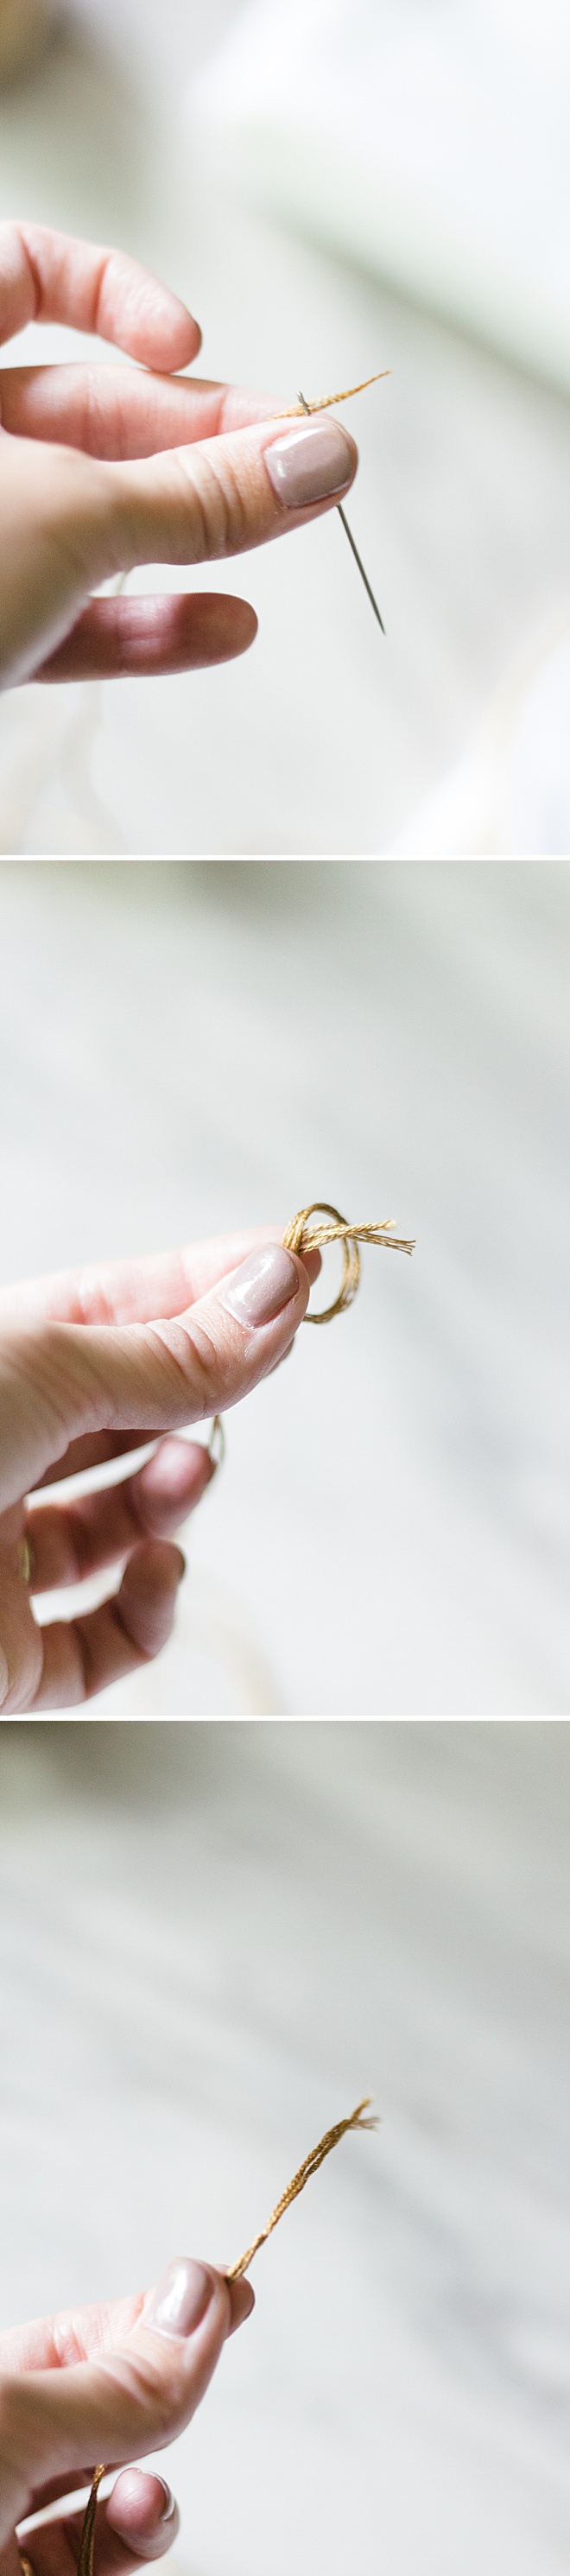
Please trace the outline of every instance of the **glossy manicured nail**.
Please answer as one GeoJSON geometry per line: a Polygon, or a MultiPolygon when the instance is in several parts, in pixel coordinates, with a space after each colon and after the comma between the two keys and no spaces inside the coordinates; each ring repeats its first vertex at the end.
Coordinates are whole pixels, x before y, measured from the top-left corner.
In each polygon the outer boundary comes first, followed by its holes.
{"type": "Polygon", "coordinates": [[[153,2330],[167,2335],[183,2337],[190,2335],[202,2321],[214,2291],[213,2277],[204,2267],[187,2257],[171,2262],[156,2288],[142,2321],[153,2330]]]}
{"type": "Polygon", "coordinates": [[[351,478],[354,449],[342,428],[335,422],[319,423],[303,425],[277,439],[264,451],[266,468],[276,497],[284,508],[298,509],[317,502],[342,489],[351,478]]]}
{"type": "Polygon", "coordinates": [[[229,2331],[232,2335],[251,2314],[255,2305],[255,2296],[249,2281],[244,2277],[231,2286],[232,2308],[232,2319],[229,2331]]]}
{"type": "Polygon", "coordinates": [[[176,2501],[173,2492],[165,2480],[160,2476],[159,2482],[163,2489],[164,2493],[164,2501],[160,2515],[160,2523],[161,2525],[169,2521],[174,2515],[176,2508],[176,2501]]]}
{"type": "MultiPolygon", "coordinates": [[[[108,2523],[122,2535],[130,2505],[135,2505],[144,2521],[145,2536],[172,2520],[176,2511],[176,2501],[168,2482],[157,2472],[147,2473],[134,2469],[121,2474],[108,2500],[106,2510],[108,2523]],[[162,2490],[160,2504],[154,2491],[157,2486],[162,2490]]],[[[131,2550],[142,2554],[144,2543],[129,2530],[127,2544],[131,2550]]]]}
{"type": "Polygon", "coordinates": [[[263,1326],[274,1319],[297,1293],[299,1283],[297,1269],[289,1253],[279,1246],[272,1245],[258,1249],[250,1255],[244,1263],[221,1283],[218,1294],[220,1304],[243,1325],[263,1326]]]}

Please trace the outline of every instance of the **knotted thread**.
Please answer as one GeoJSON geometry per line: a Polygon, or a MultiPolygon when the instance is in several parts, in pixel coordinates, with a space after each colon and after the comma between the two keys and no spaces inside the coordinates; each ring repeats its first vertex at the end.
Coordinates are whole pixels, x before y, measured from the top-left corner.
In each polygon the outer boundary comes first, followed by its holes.
{"type": "Polygon", "coordinates": [[[348,1223],[335,1208],[324,1203],[314,1203],[299,1212],[286,1228],[283,1238],[283,1246],[303,1258],[304,1254],[339,1240],[343,1249],[343,1271],[340,1291],[335,1301],[327,1308],[305,1315],[304,1322],[321,1325],[347,1309],[356,1295],[360,1279],[359,1242],[369,1242],[400,1250],[411,1255],[415,1241],[397,1238],[393,1231],[395,1220],[366,1224],[348,1223]],[[325,1216],[330,1222],[311,1226],[310,1219],[315,1216],[325,1216]]]}
{"type": "MultiPolygon", "coordinates": [[[[254,2256],[273,2231],[285,2212],[342,2137],[352,2130],[375,2130],[379,2124],[377,2118],[364,2116],[370,2109],[371,2097],[364,2097],[352,2113],[329,2129],[306,2158],[285,2190],[266,2224],[252,2243],[224,2275],[229,2284],[238,2280],[247,2272],[254,2256]]],[[[100,2464],[95,2471],[84,2519],[77,2565],[77,2576],[93,2576],[93,2565],[96,2511],[98,2490],[105,2473],[105,2464],[100,2464]]],[[[33,2576],[33,2569],[20,2551],[20,2563],[24,2576],[33,2576]]]]}

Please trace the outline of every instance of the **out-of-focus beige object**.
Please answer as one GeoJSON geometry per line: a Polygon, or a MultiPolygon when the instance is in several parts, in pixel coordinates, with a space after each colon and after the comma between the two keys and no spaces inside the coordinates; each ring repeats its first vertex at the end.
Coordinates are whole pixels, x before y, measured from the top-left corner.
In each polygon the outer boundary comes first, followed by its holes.
{"type": "Polygon", "coordinates": [[[31,67],[42,51],[53,23],[54,13],[49,0],[0,0],[0,88],[31,67]]]}

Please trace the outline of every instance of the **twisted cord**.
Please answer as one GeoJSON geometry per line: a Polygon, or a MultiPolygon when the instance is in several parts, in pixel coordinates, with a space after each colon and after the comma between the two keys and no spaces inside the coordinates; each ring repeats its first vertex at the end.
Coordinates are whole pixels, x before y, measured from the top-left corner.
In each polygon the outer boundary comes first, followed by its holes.
{"type": "Polygon", "coordinates": [[[274,416],[281,418],[302,416],[307,412],[312,414],[324,408],[330,407],[350,398],[391,373],[389,368],[377,372],[356,385],[330,396],[313,399],[304,403],[300,402],[274,416]]]}
{"type": "Polygon", "coordinates": [[[100,2464],[95,2470],[89,2498],[84,2517],[77,2567],[77,2576],[93,2576],[93,2565],[96,2509],[98,2489],[105,2472],[105,2464],[100,2464]]]}
{"type": "MultiPolygon", "coordinates": [[[[306,2158],[285,2190],[265,2226],[244,2253],[226,2273],[225,2277],[229,2284],[243,2277],[256,2253],[271,2234],[285,2212],[342,2137],[352,2130],[376,2130],[378,2119],[362,2116],[370,2110],[371,2097],[365,2097],[351,2114],[330,2128],[306,2158]]],[[[76,2576],[93,2576],[93,2565],[97,2496],[100,2483],[106,2472],[104,2463],[95,2470],[83,2524],[76,2576]]],[[[28,2561],[20,2551],[21,2576],[33,2576],[33,2571],[28,2561]]]]}
{"type": "Polygon", "coordinates": [[[349,2117],[343,2119],[328,2130],[315,2148],[310,2152],[282,2195],[267,2223],[246,2251],[230,2269],[225,2276],[229,2283],[240,2279],[248,2269],[255,2254],[271,2234],[285,2212],[342,2137],[351,2130],[374,2130],[378,2125],[378,2119],[362,2117],[370,2108],[371,2097],[365,2097],[349,2117]]]}
{"type": "Polygon", "coordinates": [[[347,1309],[356,1295],[360,1279],[359,1242],[371,1242],[412,1254],[415,1241],[399,1238],[393,1233],[394,1220],[366,1224],[348,1223],[335,1208],[324,1203],[315,1203],[299,1212],[286,1228],[283,1238],[284,1248],[301,1255],[339,1240],[343,1250],[343,1270],[340,1291],[335,1301],[325,1309],[305,1316],[305,1322],[321,1324],[347,1309]],[[328,1218],[330,1222],[311,1226],[310,1220],[314,1215],[328,1218]]]}

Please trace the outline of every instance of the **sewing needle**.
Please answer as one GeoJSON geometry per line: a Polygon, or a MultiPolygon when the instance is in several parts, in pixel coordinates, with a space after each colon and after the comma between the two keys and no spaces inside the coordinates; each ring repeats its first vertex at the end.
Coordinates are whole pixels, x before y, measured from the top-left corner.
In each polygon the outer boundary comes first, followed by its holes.
{"type": "MultiPolygon", "coordinates": [[[[385,629],[379,609],[361,559],[350,527],[342,505],[337,503],[337,510],[350,545],[376,617],[382,632],[385,636],[385,629]]],[[[299,399],[307,416],[311,417],[310,408],[305,399],[303,394],[299,389],[299,399]]]]}

